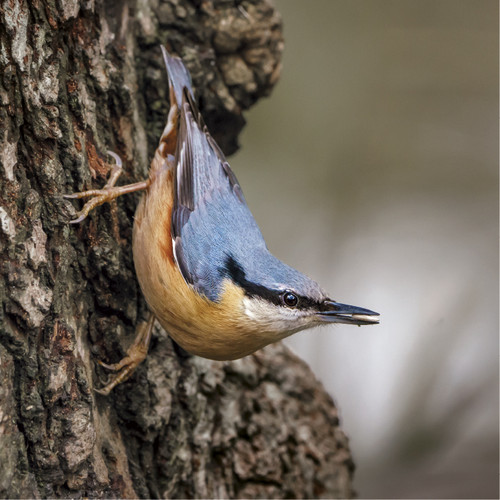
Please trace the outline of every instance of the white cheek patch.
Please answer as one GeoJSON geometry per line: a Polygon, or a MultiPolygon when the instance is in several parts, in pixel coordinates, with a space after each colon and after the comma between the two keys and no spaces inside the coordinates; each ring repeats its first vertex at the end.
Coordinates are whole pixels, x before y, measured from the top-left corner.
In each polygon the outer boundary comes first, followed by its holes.
{"type": "Polygon", "coordinates": [[[243,302],[244,311],[249,319],[259,324],[263,329],[284,334],[296,331],[306,327],[310,322],[309,316],[303,314],[300,310],[277,306],[269,303],[263,299],[244,297],[243,302]]]}
{"type": "Polygon", "coordinates": [[[247,297],[244,297],[243,302],[244,310],[246,315],[252,320],[258,322],[267,323],[271,322],[276,319],[279,314],[276,310],[277,308],[260,299],[255,299],[247,297]]]}
{"type": "Polygon", "coordinates": [[[243,298],[243,303],[244,311],[247,317],[253,321],[257,321],[258,320],[258,316],[257,311],[253,304],[252,305],[251,300],[246,297],[243,298]]]}

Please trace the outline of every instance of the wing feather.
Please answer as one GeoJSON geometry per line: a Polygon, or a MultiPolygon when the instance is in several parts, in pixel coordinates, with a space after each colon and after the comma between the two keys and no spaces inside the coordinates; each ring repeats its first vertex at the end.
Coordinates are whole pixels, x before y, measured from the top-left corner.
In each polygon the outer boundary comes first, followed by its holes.
{"type": "Polygon", "coordinates": [[[196,105],[190,93],[185,91],[183,95],[178,143],[177,166],[177,181],[176,186],[179,204],[183,205],[193,210],[209,196],[213,190],[227,190],[228,186],[242,203],[246,203],[241,188],[222,151],[210,134],[196,105]]]}
{"type": "Polygon", "coordinates": [[[190,93],[184,88],[180,112],[180,119],[175,161],[175,192],[172,216],[172,236],[176,261],[184,279],[200,293],[213,300],[217,300],[220,295],[222,281],[228,276],[225,267],[228,255],[237,254],[248,261],[254,248],[265,248],[265,244],[259,229],[248,208],[240,186],[223,153],[210,134],[190,93]]]}

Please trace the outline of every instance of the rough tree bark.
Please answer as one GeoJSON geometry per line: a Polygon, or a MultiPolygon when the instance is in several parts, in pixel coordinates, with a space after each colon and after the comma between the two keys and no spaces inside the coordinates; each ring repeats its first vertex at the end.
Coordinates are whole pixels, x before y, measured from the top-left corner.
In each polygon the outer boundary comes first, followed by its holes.
{"type": "Polygon", "coordinates": [[[280,15],[264,0],[136,0],[107,2],[95,0],[4,0],[0,10],[0,328],[0,497],[350,497],[353,466],[346,438],[339,427],[335,406],[307,367],[280,344],[236,362],[220,363],[189,356],[174,345],[165,332],[157,328],[147,361],[106,399],[93,392],[103,374],[94,361],[99,358],[113,362],[122,357],[146,308],[135,278],[131,253],[131,232],[136,196],[124,197],[112,205],[101,207],[79,226],[68,225],[76,210],[61,194],[103,185],[108,171],[105,150],[114,150],[124,159],[123,184],[143,179],[168,111],[167,82],[158,44],[163,43],[183,58],[191,72],[201,109],[211,130],[227,154],[236,150],[238,133],[244,124],[241,111],[269,92],[279,75],[282,40],[280,15]]]}

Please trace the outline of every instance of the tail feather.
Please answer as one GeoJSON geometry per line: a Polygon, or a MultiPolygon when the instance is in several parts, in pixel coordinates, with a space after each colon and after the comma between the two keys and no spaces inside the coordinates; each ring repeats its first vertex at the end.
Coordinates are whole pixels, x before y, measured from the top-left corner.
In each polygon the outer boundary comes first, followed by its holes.
{"type": "Polygon", "coordinates": [[[170,94],[170,109],[166,125],[160,138],[159,144],[155,154],[154,170],[162,168],[165,159],[175,154],[176,149],[179,118],[179,114],[182,104],[184,91],[194,99],[190,75],[180,58],[171,56],[167,51],[163,45],[161,45],[163,55],[168,75],[170,94]]]}
{"type": "Polygon", "coordinates": [[[186,88],[193,97],[193,93],[191,79],[189,72],[185,67],[181,59],[170,55],[162,44],[161,47],[168,74],[169,85],[174,94],[177,106],[180,107],[182,101],[183,89],[186,88]]]}

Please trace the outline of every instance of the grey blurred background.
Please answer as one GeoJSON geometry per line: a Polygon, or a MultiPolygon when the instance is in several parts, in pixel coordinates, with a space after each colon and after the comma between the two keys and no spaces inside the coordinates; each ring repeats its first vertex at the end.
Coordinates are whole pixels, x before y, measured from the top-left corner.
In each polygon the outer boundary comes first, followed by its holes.
{"type": "Polygon", "coordinates": [[[272,96],[249,113],[241,151],[231,162],[272,253],[319,281],[334,299],[381,312],[381,325],[360,328],[344,325],[300,333],[290,338],[288,344],[309,363],[337,402],[357,466],[355,486],[361,498],[498,498],[498,8],[496,0],[275,0],[284,20],[286,44],[282,77],[272,96]]]}

